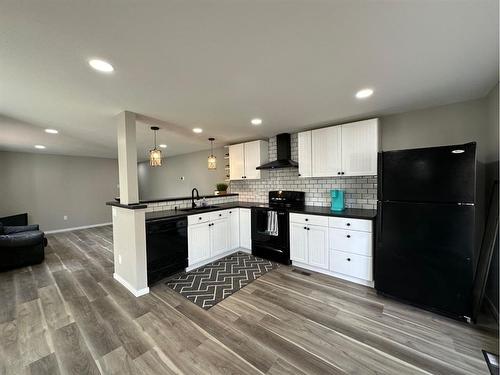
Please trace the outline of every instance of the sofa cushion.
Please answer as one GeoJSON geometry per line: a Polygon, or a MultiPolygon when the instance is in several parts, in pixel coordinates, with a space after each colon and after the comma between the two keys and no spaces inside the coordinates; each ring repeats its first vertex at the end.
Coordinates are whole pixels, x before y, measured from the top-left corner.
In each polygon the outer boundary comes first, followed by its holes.
{"type": "Polygon", "coordinates": [[[33,231],[38,231],[39,229],[39,225],[35,224],[31,225],[17,226],[4,226],[3,229],[3,234],[11,234],[24,232],[33,231]]]}
{"type": "Polygon", "coordinates": [[[31,246],[39,244],[44,244],[44,233],[40,231],[30,231],[28,232],[24,232],[9,234],[0,235],[0,247],[12,247],[31,246]]]}

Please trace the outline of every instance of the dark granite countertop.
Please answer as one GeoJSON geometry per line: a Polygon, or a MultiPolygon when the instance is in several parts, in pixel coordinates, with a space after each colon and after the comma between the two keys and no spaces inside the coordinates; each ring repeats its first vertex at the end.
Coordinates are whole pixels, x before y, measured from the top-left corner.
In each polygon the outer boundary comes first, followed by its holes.
{"type": "MultiPolygon", "coordinates": [[[[154,203],[161,202],[165,202],[181,200],[191,200],[191,196],[186,196],[188,197],[181,197],[165,198],[147,199],[143,199],[139,200],[139,204],[154,203]]],[[[200,198],[221,198],[229,196],[237,196],[240,194],[236,193],[226,193],[228,194],[214,195],[204,195],[200,194],[200,198]]],[[[120,199],[119,198],[115,198],[115,203],[120,203],[120,199]]],[[[112,202],[107,202],[110,203],[112,202]]]]}
{"type": "Polygon", "coordinates": [[[146,212],[146,221],[161,219],[170,218],[174,218],[181,217],[203,213],[210,212],[234,208],[250,208],[257,205],[259,204],[257,203],[241,202],[231,202],[229,203],[217,204],[217,207],[206,208],[204,209],[199,209],[191,211],[183,211],[182,209],[174,210],[166,210],[160,211],[146,212]]]}
{"type": "Polygon", "coordinates": [[[122,204],[117,201],[110,201],[105,203],[107,204],[105,205],[129,209],[144,209],[148,207],[147,204],[135,203],[137,204],[122,204]]]}
{"type": "MultiPolygon", "coordinates": [[[[269,207],[267,203],[251,202],[232,202],[230,203],[218,204],[217,207],[195,210],[197,211],[168,210],[149,212],[146,213],[146,221],[169,218],[178,218],[196,214],[210,212],[227,209],[236,208],[269,207]]],[[[289,208],[288,211],[292,213],[340,217],[363,219],[372,220],[376,217],[376,210],[349,208],[340,212],[334,212],[330,210],[330,207],[306,206],[300,208],[289,208]]]]}
{"type": "Polygon", "coordinates": [[[372,220],[377,216],[377,211],[368,209],[348,208],[342,211],[331,211],[330,207],[309,206],[305,206],[302,208],[297,208],[287,210],[292,213],[297,213],[315,215],[319,215],[337,217],[344,217],[348,218],[361,219],[372,220]]]}

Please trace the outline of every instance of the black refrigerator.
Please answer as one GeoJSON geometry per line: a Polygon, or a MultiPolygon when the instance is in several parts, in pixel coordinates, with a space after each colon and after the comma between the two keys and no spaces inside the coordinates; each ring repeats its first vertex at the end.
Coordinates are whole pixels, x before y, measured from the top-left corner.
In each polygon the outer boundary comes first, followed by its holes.
{"type": "Polygon", "coordinates": [[[471,315],[471,297],[473,281],[475,234],[476,172],[476,143],[458,145],[383,152],[379,153],[378,168],[378,206],[376,244],[374,263],[375,288],[381,293],[420,307],[459,319],[468,319],[471,315]]]}

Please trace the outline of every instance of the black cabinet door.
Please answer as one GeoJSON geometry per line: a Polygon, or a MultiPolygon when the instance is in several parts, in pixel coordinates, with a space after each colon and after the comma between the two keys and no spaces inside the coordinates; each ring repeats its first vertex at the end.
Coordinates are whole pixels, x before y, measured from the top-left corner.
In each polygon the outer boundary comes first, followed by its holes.
{"type": "Polygon", "coordinates": [[[376,249],[374,263],[375,287],[379,291],[429,309],[437,310],[457,317],[470,315],[470,306],[473,272],[474,206],[463,206],[455,204],[429,204],[380,202],[378,208],[376,249]]]}

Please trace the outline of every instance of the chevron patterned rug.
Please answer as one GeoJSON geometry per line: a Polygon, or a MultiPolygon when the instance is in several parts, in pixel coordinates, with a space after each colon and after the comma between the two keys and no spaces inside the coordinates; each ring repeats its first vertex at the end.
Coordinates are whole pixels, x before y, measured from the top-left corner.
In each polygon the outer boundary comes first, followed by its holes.
{"type": "Polygon", "coordinates": [[[218,303],[266,273],[278,267],[278,264],[243,252],[237,252],[194,270],[174,277],[166,282],[166,285],[200,307],[207,310],[218,303]]]}

